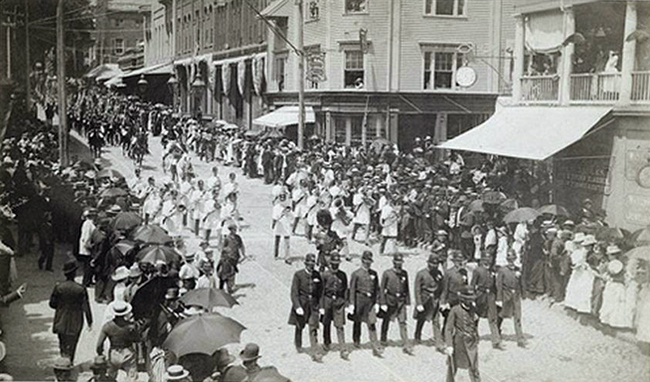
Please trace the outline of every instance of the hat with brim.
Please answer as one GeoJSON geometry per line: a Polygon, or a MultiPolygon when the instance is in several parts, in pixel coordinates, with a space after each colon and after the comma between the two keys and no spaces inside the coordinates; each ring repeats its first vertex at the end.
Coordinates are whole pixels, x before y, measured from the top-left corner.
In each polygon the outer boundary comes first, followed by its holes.
{"type": "Polygon", "coordinates": [[[240,357],[243,362],[256,360],[262,357],[259,354],[259,348],[258,344],[250,343],[245,346],[245,347],[240,353],[240,357]]]}
{"type": "Polygon", "coordinates": [[[236,358],[228,352],[228,350],[224,348],[220,348],[214,355],[217,368],[222,368],[234,362],[236,358]]]}
{"type": "Polygon", "coordinates": [[[165,373],[165,378],[167,381],[182,380],[187,378],[191,375],[190,374],[183,366],[179,365],[172,365],[167,368],[167,370],[165,373]]]}
{"type": "Polygon", "coordinates": [[[477,297],[472,287],[466,287],[464,288],[458,292],[458,297],[462,300],[467,301],[471,301],[476,300],[477,297]]]}
{"type": "Polygon", "coordinates": [[[73,366],[71,361],[70,358],[66,357],[60,357],[55,360],[53,367],[56,370],[67,371],[72,370],[73,366]]]}
{"type": "Polygon", "coordinates": [[[393,256],[393,263],[403,264],[404,262],[404,255],[400,253],[395,253],[393,256]]]}
{"type": "Polygon", "coordinates": [[[341,258],[340,254],[336,253],[334,253],[330,255],[329,263],[332,264],[340,264],[341,262],[341,258]]]}
{"type": "Polygon", "coordinates": [[[142,274],[142,272],[138,264],[136,263],[130,267],[128,276],[131,278],[136,278],[141,276],[142,274]]]}
{"type": "Polygon", "coordinates": [[[112,276],[111,275],[112,280],[117,282],[122,281],[128,278],[130,274],[130,273],[129,269],[124,266],[119,266],[115,271],[112,276]]]}
{"type": "Polygon", "coordinates": [[[430,264],[436,265],[439,264],[440,260],[438,256],[436,254],[432,254],[430,255],[429,256],[427,262],[430,264]]]}
{"type": "Polygon", "coordinates": [[[315,264],[316,262],[316,257],[315,255],[310,253],[305,256],[305,258],[304,262],[307,264],[315,264]]]}
{"type": "Polygon", "coordinates": [[[112,311],[114,316],[117,317],[122,317],[127,315],[132,311],[132,307],[130,303],[125,302],[121,301],[115,301],[111,304],[112,306],[112,311]]]}
{"type": "Polygon", "coordinates": [[[606,252],[607,255],[614,255],[618,254],[622,252],[620,248],[616,245],[611,245],[607,247],[606,252]]]}
{"type": "Polygon", "coordinates": [[[583,246],[593,245],[597,243],[596,238],[591,235],[587,235],[582,243],[583,246]]]}
{"type": "Polygon", "coordinates": [[[63,267],[63,272],[64,274],[68,274],[76,271],[78,267],[76,261],[68,261],[70,262],[66,262],[63,267]]]}
{"type": "Polygon", "coordinates": [[[373,256],[372,252],[368,251],[364,251],[362,255],[362,262],[368,262],[372,263],[373,261],[373,256]]]}
{"type": "Polygon", "coordinates": [[[579,232],[575,234],[573,241],[576,243],[581,243],[586,239],[586,235],[582,232],[579,232]]]}

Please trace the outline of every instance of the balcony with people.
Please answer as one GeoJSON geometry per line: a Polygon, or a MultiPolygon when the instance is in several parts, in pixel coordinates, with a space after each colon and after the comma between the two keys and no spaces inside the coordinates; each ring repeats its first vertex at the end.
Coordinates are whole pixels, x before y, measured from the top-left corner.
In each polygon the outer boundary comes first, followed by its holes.
{"type": "Polygon", "coordinates": [[[514,95],[520,104],[616,104],[620,106],[650,104],[650,26],[641,21],[650,19],[650,4],[641,2],[617,2],[599,1],[548,11],[519,15],[515,43],[521,57],[515,63],[515,75],[519,74],[519,79],[515,84],[514,95]]]}

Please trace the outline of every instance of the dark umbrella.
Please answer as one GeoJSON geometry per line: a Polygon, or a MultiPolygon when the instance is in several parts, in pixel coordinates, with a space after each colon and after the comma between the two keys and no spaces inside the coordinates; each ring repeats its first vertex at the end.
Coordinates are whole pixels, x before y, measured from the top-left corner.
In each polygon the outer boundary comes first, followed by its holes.
{"type": "Polygon", "coordinates": [[[157,261],[161,260],[168,264],[175,262],[179,262],[181,257],[179,253],[175,249],[170,247],[157,245],[153,245],[143,249],[136,255],[136,259],[138,262],[155,264],[157,261]]]}
{"type": "Polygon", "coordinates": [[[275,367],[269,366],[268,367],[264,367],[249,381],[254,382],[290,382],[290,379],[280,374],[278,370],[275,367]]]}
{"type": "Polygon", "coordinates": [[[607,241],[614,240],[622,240],[627,238],[632,234],[628,231],[620,228],[614,227],[601,227],[597,232],[595,237],[599,240],[607,241]]]}
{"type": "Polygon", "coordinates": [[[125,196],[129,194],[123,189],[115,187],[113,187],[105,190],[101,192],[100,197],[105,199],[106,198],[125,196]]]}
{"type": "Polygon", "coordinates": [[[236,343],[240,341],[241,332],[246,329],[243,325],[232,319],[215,313],[216,314],[201,314],[181,320],[172,330],[163,344],[163,348],[170,350],[179,358],[184,355],[194,353],[198,353],[211,355],[217,350],[225,345],[232,343],[236,343]]]}
{"type": "Polygon", "coordinates": [[[136,213],[130,212],[122,212],[118,213],[112,221],[112,227],[116,230],[123,230],[127,231],[132,229],[136,227],[142,223],[142,219],[136,213]]]}
{"type": "Polygon", "coordinates": [[[165,296],[167,289],[175,286],[175,279],[168,277],[155,277],[147,281],[137,288],[130,302],[133,309],[132,311],[134,318],[139,319],[153,317],[159,310],[161,305],[165,300],[165,296]]]}
{"type": "Polygon", "coordinates": [[[123,179],[124,177],[121,173],[113,169],[103,169],[97,173],[96,178],[100,179],[105,178],[119,178],[123,179]]]}
{"type": "Polygon", "coordinates": [[[541,207],[537,210],[542,214],[546,214],[556,216],[563,216],[568,217],[571,215],[570,214],[566,208],[562,206],[553,204],[549,204],[541,207]]]}
{"type": "Polygon", "coordinates": [[[157,225],[147,225],[136,228],[132,234],[132,239],[136,241],[140,241],[145,243],[156,244],[164,244],[173,241],[173,240],[167,233],[164,229],[157,225]]]}
{"type": "Polygon", "coordinates": [[[198,289],[190,290],[180,299],[186,306],[195,305],[210,310],[214,307],[220,306],[229,308],[238,303],[231,295],[222,290],[213,288],[200,288],[198,289]]]}
{"type": "Polygon", "coordinates": [[[481,197],[484,203],[490,204],[494,204],[498,205],[500,204],[507,199],[506,195],[501,192],[497,191],[488,191],[484,193],[483,193],[481,197]]]}
{"type": "Polygon", "coordinates": [[[509,223],[517,223],[529,221],[535,219],[541,215],[538,211],[532,208],[526,207],[522,207],[524,208],[519,208],[507,214],[504,218],[504,222],[509,223]]]}

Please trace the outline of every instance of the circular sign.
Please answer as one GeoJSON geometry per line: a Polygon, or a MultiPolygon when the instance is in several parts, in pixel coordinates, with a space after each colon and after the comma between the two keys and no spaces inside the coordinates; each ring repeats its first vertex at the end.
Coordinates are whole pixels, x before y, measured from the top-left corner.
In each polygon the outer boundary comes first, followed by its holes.
{"type": "Polygon", "coordinates": [[[637,184],[643,188],[650,189],[650,165],[646,165],[638,171],[637,176],[637,184]]]}
{"type": "Polygon", "coordinates": [[[476,71],[472,68],[467,66],[463,66],[457,70],[456,75],[456,81],[459,86],[464,87],[469,87],[475,84],[477,77],[476,71]]]}

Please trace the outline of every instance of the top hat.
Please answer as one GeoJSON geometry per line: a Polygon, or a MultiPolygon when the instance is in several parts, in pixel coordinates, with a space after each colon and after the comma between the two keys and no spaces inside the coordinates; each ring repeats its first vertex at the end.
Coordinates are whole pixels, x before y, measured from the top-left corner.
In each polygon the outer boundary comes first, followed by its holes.
{"type": "Polygon", "coordinates": [[[73,260],[65,263],[63,267],[63,272],[64,274],[68,274],[76,271],[78,267],[77,262],[73,260]]]}
{"type": "Polygon", "coordinates": [[[393,263],[404,263],[404,255],[400,253],[395,253],[393,256],[393,263]]]}
{"type": "Polygon", "coordinates": [[[363,252],[362,257],[362,261],[365,262],[373,262],[373,255],[371,251],[366,250],[366,251],[363,252]]]}
{"type": "Polygon", "coordinates": [[[165,378],[167,381],[180,380],[188,378],[190,374],[183,366],[179,365],[172,365],[167,368],[167,369],[165,373],[165,378]]]}
{"type": "Polygon", "coordinates": [[[235,357],[230,354],[229,353],[227,349],[223,348],[220,349],[216,351],[214,355],[217,368],[220,369],[230,364],[235,361],[235,357]]]}
{"type": "Polygon", "coordinates": [[[257,344],[253,343],[248,343],[245,347],[240,353],[240,358],[244,361],[250,361],[258,359],[262,356],[259,355],[259,347],[257,344]]]}
{"type": "Polygon", "coordinates": [[[305,258],[304,262],[307,263],[315,264],[316,262],[316,257],[314,254],[310,253],[306,255],[305,258]]]}
{"type": "Polygon", "coordinates": [[[132,307],[130,303],[125,302],[117,300],[112,303],[111,302],[112,308],[112,310],[115,317],[120,317],[128,315],[132,310],[132,307]]]}

